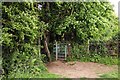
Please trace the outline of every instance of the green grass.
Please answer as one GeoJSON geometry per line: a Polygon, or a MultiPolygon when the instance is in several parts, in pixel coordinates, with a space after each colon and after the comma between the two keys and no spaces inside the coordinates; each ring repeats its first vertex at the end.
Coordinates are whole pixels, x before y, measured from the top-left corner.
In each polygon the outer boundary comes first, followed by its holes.
{"type": "Polygon", "coordinates": [[[22,73],[18,72],[16,73],[11,74],[7,77],[10,78],[62,78],[62,76],[50,73],[46,72],[35,75],[36,74],[26,73],[28,72],[22,73]]]}
{"type": "Polygon", "coordinates": [[[45,78],[62,78],[62,76],[50,73],[44,73],[42,74],[38,77],[45,78]]]}
{"type": "MultiPolygon", "coordinates": [[[[58,80],[58,78],[62,78],[62,80],[71,80],[73,79],[62,77],[64,76],[59,75],[46,72],[42,73],[38,75],[36,75],[28,73],[20,73],[16,72],[18,73],[13,73],[17,75],[15,76],[12,75],[14,74],[10,75],[9,76],[9,80],[16,80],[15,79],[15,78],[19,78],[19,80],[32,80],[29,78],[41,78],[41,80],[47,80],[45,79],[52,80],[58,80]]],[[[8,80],[8,79],[5,78],[5,80],[8,80]]]]}
{"type": "Polygon", "coordinates": [[[118,65],[118,58],[117,57],[113,58],[111,56],[107,56],[103,57],[99,55],[98,55],[91,57],[87,56],[81,57],[80,55],[80,58],[72,57],[74,58],[67,58],[67,61],[74,61],[87,62],[92,62],[99,63],[107,65],[118,65]]]}
{"type": "Polygon", "coordinates": [[[116,71],[117,72],[112,72],[100,75],[101,78],[118,78],[118,72],[116,71]]]}

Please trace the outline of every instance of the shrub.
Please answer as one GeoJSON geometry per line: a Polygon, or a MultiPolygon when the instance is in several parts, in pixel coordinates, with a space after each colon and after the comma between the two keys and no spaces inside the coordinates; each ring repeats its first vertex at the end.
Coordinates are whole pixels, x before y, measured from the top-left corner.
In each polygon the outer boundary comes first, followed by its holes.
{"type": "MultiPolygon", "coordinates": [[[[5,71],[5,75],[9,77],[14,77],[19,76],[17,75],[23,73],[27,74],[28,73],[34,74],[37,75],[43,71],[46,71],[46,69],[40,57],[38,51],[40,50],[35,46],[38,46],[37,43],[38,38],[43,35],[43,32],[39,32],[39,31],[42,27],[43,30],[45,26],[44,22],[39,21],[37,10],[36,11],[34,7],[33,9],[33,3],[28,3],[24,2],[26,3],[3,3],[3,9],[2,9],[4,14],[3,15],[3,20],[2,37],[2,50],[3,62],[2,64],[5,71]],[[19,73],[17,74],[15,73],[19,73]]],[[[31,76],[28,74],[29,78],[31,76]]]]}
{"type": "MultiPolygon", "coordinates": [[[[73,60],[75,60],[87,62],[93,62],[102,63],[108,65],[117,65],[118,63],[118,57],[117,56],[115,57],[110,56],[105,46],[99,44],[99,46],[103,47],[97,50],[99,51],[89,50],[89,54],[87,51],[87,45],[85,44],[80,45],[76,43],[73,43],[73,47],[71,53],[72,57],[68,57],[67,59],[68,61],[73,60]]],[[[96,48],[95,46],[94,48],[96,48]]]]}

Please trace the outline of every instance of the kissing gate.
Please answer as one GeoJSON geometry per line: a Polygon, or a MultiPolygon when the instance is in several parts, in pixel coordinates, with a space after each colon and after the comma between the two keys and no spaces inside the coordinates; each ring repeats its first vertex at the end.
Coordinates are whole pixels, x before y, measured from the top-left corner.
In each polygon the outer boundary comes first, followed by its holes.
{"type": "Polygon", "coordinates": [[[53,54],[54,52],[56,56],[56,60],[59,60],[57,59],[62,60],[66,60],[68,54],[69,56],[70,52],[70,44],[69,44],[65,42],[61,43],[63,42],[60,43],[56,41],[53,48],[53,54]]]}

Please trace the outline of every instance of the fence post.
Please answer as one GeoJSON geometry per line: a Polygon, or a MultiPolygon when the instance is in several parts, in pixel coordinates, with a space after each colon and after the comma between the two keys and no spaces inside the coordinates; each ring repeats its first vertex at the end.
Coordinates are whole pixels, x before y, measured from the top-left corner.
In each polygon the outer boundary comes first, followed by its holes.
{"type": "Polygon", "coordinates": [[[87,52],[89,55],[89,39],[87,42],[87,52]]]}
{"type": "Polygon", "coordinates": [[[58,58],[58,52],[57,41],[56,42],[56,61],[58,58]]]}
{"type": "Polygon", "coordinates": [[[38,43],[39,55],[40,59],[41,57],[41,41],[40,40],[42,39],[38,38],[38,43]]]}
{"type": "Polygon", "coordinates": [[[65,44],[65,59],[66,61],[67,53],[67,46],[65,44]]]}

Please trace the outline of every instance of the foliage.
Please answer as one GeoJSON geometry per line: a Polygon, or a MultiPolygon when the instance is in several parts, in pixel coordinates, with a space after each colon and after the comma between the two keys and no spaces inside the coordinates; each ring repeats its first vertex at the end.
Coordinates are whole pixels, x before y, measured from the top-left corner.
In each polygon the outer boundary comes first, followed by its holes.
{"type": "Polygon", "coordinates": [[[107,52],[106,54],[106,50],[103,50],[106,48],[101,48],[100,50],[96,52],[97,51],[90,51],[88,54],[87,49],[87,48],[85,44],[81,45],[77,44],[78,43],[73,43],[73,49],[72,47],[71,57],[68,58],[68,62],[70,60],[76,60],[86,62],[95,62],[104,64],[109,65],[117,65],[118,63],[118,57],[117,56],[115,57],[110,56],[107,52]]]}
{"type": "Polygon", "coordinates": [[[45,54],[41,54],[41,60],[45,63],[49,62],[48,61],[47,56],[45,54]]]}
{"type": "MultiPolygon", "coordinates": [[[[82,2],[75,3],[73,2],[69,3],[63,2],[53,2],[51,3],[48,2],[44,3],[39,3],[43,6],[45,6],[46,7],[42,7],[41,18],[41,20],[47,23],[49,27],[47,27],[48,32],[49,30],[50,36],[50,40],[52,44],[54,40],[66,40],[75,42],[81,44],[87,44],[85,43],[89,40],[94,41],[107,41],[109,40],[118,33],[118,19],[114,13],[114,11],[112,5],[108,2],[90,2],[86,3],[82,2]]],[[[81,58],[80,54],[81,55],[83,55],[82,58],[84,61],[88,61],[84,56],[89,55],[91,55],[91,57],[95,57],[95,59],[99,56],[93,56],[97,53],[87,54],[87,46],[84,46],[84,45],[80,47],[79,46],[79,50],[74,47],[74,52],[72,52],[74,59],[77,58],[81,58]],[[86,48],[81,48],[84,47],[86,48]]],[[[106,48],[102,48],[99,52],[100,55],[105,55],[106,53],[106,48]]],[[[92,59],[92,60],[88,60],[90,61],[97,61],[92,59]]]]}
{"type": "MultiPolygon", "coordinates": [[[[92,40],[96,40],[98,41],[102,40],[105,41],[111,39],[117,33],[118,27],[117,28],[118,23],[117,18],[114,14],[111,4],[107,2],[92,2],[88,3],[78,2],[79,3],[54,2],[48,3],[50,2],[32,3],[26,2],[22,3],[16,2],[18,3],[11,3],[5,2],[2,7],[3,9],[2,8],[4,14],[2,14],[3,19],[2,21],[3,25],[2,30],[2,40],[0,40],[0,44],[2,44],[3,50],[2,48],[3,63],[3,67],[5,71],[6,75],[9,75],[9,77],[18,76],[14,73],[18,72],[18,74],[23,73],[28,74],[26,73],[31,73],[29,76],[33,73],[33,74],[38,75],[42,71],[46,71],[46,69],[41,61],[40,55],[38,54],[39,50],[37,46],[38,42],[37,41],[40,37],[42,41],[43,39],[43,35],[45,34],[45,30],[49,32],[50,40],[52,43],[58,37],[59,39],[64,38],[66,39],[64,40],[73,40],[73,42],[82,43],[86,43],[88,39],[92,40]],[[40,9],[37,9],[37,4],[42,5],[40,9]]],[[[86,49],[87,47],[86,45],[84,49],[84,46],[80,46],[77,44],[78,45],[73,48],[73,59],[79,59],[83,61],[87,61],[100,62],[99,57],[101,58],[100,56],[95,53],[91,54],[91,55],[86,53],[86,49]],[[88,58],[89,56],[93,58],[88,58]]],[[[108,63],[113,60],[111,60],[112,58],[111,57],[110,60],[106,63],[108,63]]],[[[42,55],[42,61],[43,59],[44,55],[42,55]]]]}
{"type": "Polygon", "coordinates": [[[7,76],[9,73],[10,75],[13,74],[12,76],[18,76],[14,73],[18,72],[19,73],[23,72],[21,73],[27,72],[33,74],[38,74],[42,72],[40,71],[46,71],[46,69],[42,62],[38,53],[37,42],[36,40],[43,35],[44,30],[43,29],[47,26],[41,21],[40,23],[38,16],[37,10],[34,8],[33,7],[33,3],[3,3],[3,20],[2,37],[2,42],[3,50],[2,48],[3,60],[3,67],[7,76]],[[39,29],[40,31],[42,27],[43,32],[39,32],[39,29]]]}
{"type": "Polygon", "coordinates": [[[110,3],[106,2],[107,3],[102,2],[98,2],[82,3],[83,2],[77,3],[68,3],[62,2],[64,3],[59,3],[59,6],[58,3],[49,3],[50,7],[49,9],[48,18],[50,19],[49,22],[52,27],[50,27],[52,31],[56,34],[63,36],[65,36],[65,34],[70,34],[71,36],[73,32],[74,36],[74,39],[80,41],[78,40],[85,41],[89,39],[92,40],[108,40],[112,38],[117,32],[118,28],[118,20],[114,13],[114,12],[110,3]],[[57,7],[52,7],[53,5],[57,7]]]}

